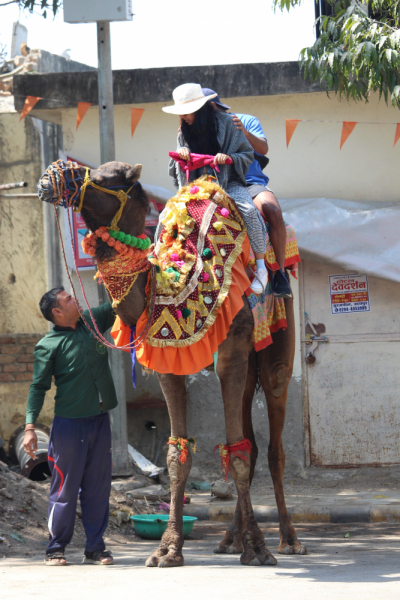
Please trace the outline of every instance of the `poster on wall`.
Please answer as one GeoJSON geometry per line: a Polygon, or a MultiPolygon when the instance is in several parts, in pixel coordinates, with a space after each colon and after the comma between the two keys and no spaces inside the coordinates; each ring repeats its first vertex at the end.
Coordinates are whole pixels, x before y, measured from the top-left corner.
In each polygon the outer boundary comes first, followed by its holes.
{"type": "Polygon", "coordinates": [[[346,314],[358,312],[370,312],[370,306],[368,284],[368,279],[366,275],[350,274],[338,275],[329,276],[331,307],[331,311],[333,315],[342,314],[346,314]]]}

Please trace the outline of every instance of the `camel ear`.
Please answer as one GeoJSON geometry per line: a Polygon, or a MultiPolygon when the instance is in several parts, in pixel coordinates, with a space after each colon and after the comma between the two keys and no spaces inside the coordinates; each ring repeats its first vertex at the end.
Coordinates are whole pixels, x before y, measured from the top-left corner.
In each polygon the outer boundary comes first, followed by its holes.
{"type": "Polygon", "coordinates": [[[134,185],[139,179],[141,175],[142,168],[142,164],[136,164],[135,166],[131,167],[127,170],[125,175],[127,183],[130,185],[134,185]]]}

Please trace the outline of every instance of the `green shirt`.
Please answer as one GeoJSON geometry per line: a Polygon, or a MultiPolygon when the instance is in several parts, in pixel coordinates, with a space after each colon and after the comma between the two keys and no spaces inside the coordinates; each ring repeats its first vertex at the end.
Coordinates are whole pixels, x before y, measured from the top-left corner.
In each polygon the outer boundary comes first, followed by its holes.
{"type": "MultiPolygon", "coordinates": [[[[44,403],[45,394],[51,387],[52,376],[54,375],[57,392],[55,398],[55,415],[70,418],[81,418],[100,414],[100,393],[104,412],[117,407],[117,400],[108,360],[107,348],[95,339],[81,319],[79,318],[76,329],[55,327],[35,346],[33,380],[29,391],[26,415],[26,423],[35,423],[44,403]]],[[[99,330],[103,333],[112,326],[115,316],[109,302],[91,310],[99,330]]],[[[94,328],[88,311],[84,311],[85,319],[94,331],[94,328]]]]}

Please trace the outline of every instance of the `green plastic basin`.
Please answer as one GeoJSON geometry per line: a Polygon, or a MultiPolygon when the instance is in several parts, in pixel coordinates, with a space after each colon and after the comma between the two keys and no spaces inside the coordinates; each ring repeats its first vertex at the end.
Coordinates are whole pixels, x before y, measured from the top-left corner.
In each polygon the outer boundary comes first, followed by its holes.
{"type": "MultiPolygon", "coordinates": [[[[135,515],[130,517],[134,524],[135,531],[140,537],[148,539],[161,539],[162,535],[166,529],[169,515],[146,514],[148,515],[135,515]]],[[[183,516],[183,533],[184,537],[188,536],[192,531],[194,523],[198,519],[195,517],[187,516],[183,516]]]]}

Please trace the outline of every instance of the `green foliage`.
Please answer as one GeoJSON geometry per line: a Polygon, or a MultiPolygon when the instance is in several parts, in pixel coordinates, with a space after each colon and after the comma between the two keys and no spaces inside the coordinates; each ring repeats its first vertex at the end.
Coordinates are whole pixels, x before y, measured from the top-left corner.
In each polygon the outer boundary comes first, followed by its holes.
{"type": "MultiPolygon", "coordinates": [[[[365,1],[350,6],[348,1],[327,0],[334,10],[332,16],[321,16],[319,20],[320,36],[312,47],[304,48],[300,53],[300,66],[304,73],[305,78],[309,77],[312,82],[319,81],[328,94],[332,92],[356,100],[368,100],[372,92],[379,92],[379,98],[384,97],[386,103],[390,103],[400,108],[400,0],[370,0],[369,5],[369,16],[367,16],[365,1]]],[[[275,0],[275,6],[288,9],[301,3],[301,0],[275,0]]]]}
{"type": "MultiPolygon", "coordinates": [[[[15,3],[19,5],[22,10],[27,10],[31,13],[38,9],[41,10],[42,16],[47,19],[47,10],[49,9],[53,12],[54,16],[56,15],[58,10],[62,5],[62,0],[15,0],[15,3]]],[[[14,3],[11,1],[4,3],[4,5],[14,3]]]]}

